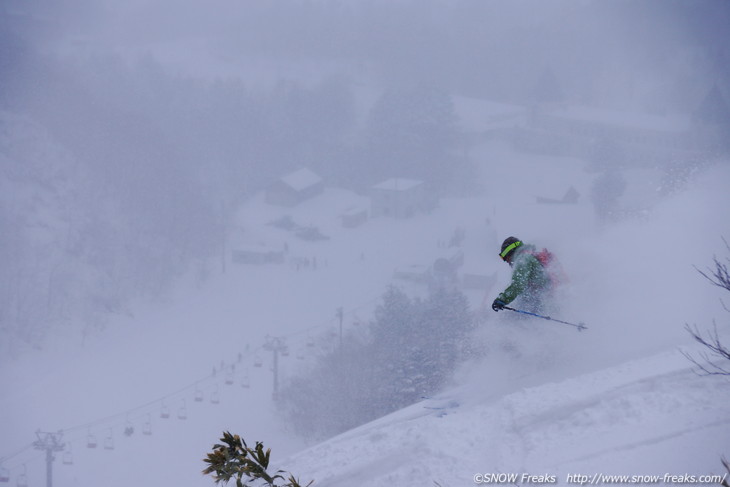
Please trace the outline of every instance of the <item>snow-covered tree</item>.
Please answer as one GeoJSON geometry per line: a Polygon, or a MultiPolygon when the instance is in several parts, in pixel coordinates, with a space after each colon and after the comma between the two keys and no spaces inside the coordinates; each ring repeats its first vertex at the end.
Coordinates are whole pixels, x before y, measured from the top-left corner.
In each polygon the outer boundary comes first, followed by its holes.
{"type": "Polygon", "coordinates": [[[618,208],[618,201],[625,191],[627,183],[622,174],[617,169],[611,169],[604,172],[595,179],[590,191],[590,197],[597,215],[601,221],[606,221],[616,217],[618,208]]]}
{"type": "Polygon", "coordinates": [[[412,299],[399,288],[391,287],[386,290],[366,334],[346,336],[342,346],[319,357],[312,371],[289,380],[280,394],[279,407],[294,430],[308,437],[328,437],[387,414],[420,400],[421,396],[435,393],[448,382],[459,360],[463,339],[471,329],[472,321],[465,296],[457,291],[438,290],[425,299],[412,299]]]}

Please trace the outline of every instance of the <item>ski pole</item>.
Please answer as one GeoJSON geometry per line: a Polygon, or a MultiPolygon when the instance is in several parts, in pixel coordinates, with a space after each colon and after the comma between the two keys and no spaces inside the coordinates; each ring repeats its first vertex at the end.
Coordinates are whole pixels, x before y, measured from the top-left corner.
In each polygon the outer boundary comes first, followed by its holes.
{"type": "Polygon", "coordinates": [[[504,306],[503,308],[508,310],[520,313],[533,316],[544,319],[557,322],[568,325],[576,327],[580,331],[588,328],[582,321],[576,324],[564,321],[547,316],[542,315],[526,311],[513,308],[508,306],[504,306]]]}

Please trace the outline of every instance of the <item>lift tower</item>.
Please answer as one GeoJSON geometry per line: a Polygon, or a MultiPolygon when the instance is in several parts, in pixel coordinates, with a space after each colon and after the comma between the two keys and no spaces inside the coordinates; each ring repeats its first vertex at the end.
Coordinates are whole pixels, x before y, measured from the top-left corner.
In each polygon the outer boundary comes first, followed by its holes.
{"type": "Polygon", "coordinates": [[[38,439],[33,444],[34,448],[38,450],[46,450],[46,456],[47,478],[46,487],[52,487],[52,466],[55,458],[54,453],[56,452],[63,451],[65,447],[61,441],[63,434],[62,430],[56,433],[41,432],[39,429],[36,433],[38,439]]]}

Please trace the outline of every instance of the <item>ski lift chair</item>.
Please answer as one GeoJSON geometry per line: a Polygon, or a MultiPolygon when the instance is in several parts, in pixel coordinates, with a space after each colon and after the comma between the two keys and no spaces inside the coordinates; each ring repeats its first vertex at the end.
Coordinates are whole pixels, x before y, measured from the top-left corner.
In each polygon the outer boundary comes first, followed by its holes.
{"type": "Polygon", "coordinates": [[[62,463],[65,465],[73,465],[73,457],[70,444],[66,444],[67,449],[64,453],[62,459],[62,463]]]}
{"type": "Polygon", "coordinates": [[[5,483],[9,482],[10,478],[10,474],[8,469],[3,467],[4,468],[0,468],[0,482],[5,483]]]}
{"type": "Polygon", "coordinates": [[[148,436],[152,434],[151,421],[149,415],[148,416],[147,421],[144,423],[142,431],[143,435],[144,435],[148,436]]]}
{"type": "Polygon", "coordinates": [[[186,407],[185,400],[183,400],[182,405],[178,411],[178,419],[182,420],[186,420],[187,418],[187,412],[186,407]]]}
{"type": "Polygon", "coordinates": [[[18,476],[16,483],[17,487],[28,487],[28,485],[27,470],[25,465],[23,465],[23,473],[18,476]]]}
{"type": "Polygon", "coordinates": [[[97,446],[97,440],[95,436],[90,433],[87,436],[87,448],[91,449],[95,449],[97,446]]]}
{"type": "Polygon", "coordinates": [[[104,449],[107,450],[114,450],[115,446],[114,447],[114,442],[112,434],[112,431],[110,430],[108,435],[105,439],[104,444],[104,449]]]}

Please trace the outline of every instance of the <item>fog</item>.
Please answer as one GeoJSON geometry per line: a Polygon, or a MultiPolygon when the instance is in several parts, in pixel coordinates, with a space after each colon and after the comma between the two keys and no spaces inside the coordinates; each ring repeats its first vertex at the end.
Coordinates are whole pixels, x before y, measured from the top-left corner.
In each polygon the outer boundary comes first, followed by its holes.
{"type": "MultiPolygon", "coordinates": [[[[347,341],[368,340],[359,324],[372,322],[387,286],[395,283],[416,299],[426,298],[425,288],[393,279],[394,272],[416,263],[429,265],[454,236],[466,259],[461,273],[482,276],[481,287],[464,291],[483,328],[472,338],[479,343],[520,340],[482,309],[509,282],[509,269],[495,258],[502,240],[513,234],[556,251],[570,277],[560,311],[598,325],[591,343],[603,352],[574,354],[539,378],[556,380],[580,370],[593,370],[686,344],[685,322],[710,323],[724,312],[694,267],[705,269],[730,237],[726,207],[730,150],[730,3],[722,0],[570,1],[395,0],[195,1],[5,0],[0,7],[0,416],[0,470],[40,485],[46,472],[42,452],[33,450],[34,430],[63,431],[77,458],[71,470],[61,471],[59,485],[88,485],[102,474],[116,477],[105,485],[162,482],[154,461],[189,463],[170,478],[183,485],[207,485],[200,460],[225,428],[273,444],[275,454],[290,455],[335,432],[324,427],[308,438],[298,437],[273,406],[269,374],[246,369],[251,392],[230,392],[218,413],[201,409],[194,424],[194,392],[217,393],[224,370],[270,353],[261,348],[267,336],[288,336],[292,349],[338,324],[336,309],[343,309],[347,341]],[[428,193],[417,215],[401,219],[374,215],[373,187],[392,178],[422,182],[428,193]],[[299,205],[281,207],[264,199],[263,193],[302,167],[320,177],[325,192],[299,205]],[[188,429],[168,427],[167,436],[144,442],[139,431],[165,405],[191,413],[188,429]],[[287,247],[280,263],[257,265],[237,262],[242,243],[287,247]],[[120,458],[95,459],[82,449],[87,436],[114,432],[120,458]],[[365,208],[370,213],[358,228],[346,229],[343,217],[365,208]],[[180,445],[180,453],[152,457],[165,441],[180,445]],[[135,442],[122,447],[122,427],[136,426],[135,442]],[[124,473],[108,470],[115,462],[125,465],[124,473]],[[677,320],[667,331],[658,324],[677,320]]],[[[489,367],[523,369],[512,357],[490,356],[489,367]]],[[[560,355],[579,342],[550,339],[551,349],[560,355]]],[[[538,354],[540,337],[525,340],[525,354],[538,354]]],[[[302,371],[284,362],[283,383],[302,371]]],[[[453,380],[470,381],[464,365],[453,380]]],[[[341,424],[358,422],[348,412],[341,424]]]]}

